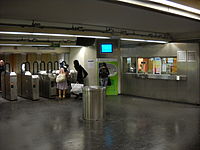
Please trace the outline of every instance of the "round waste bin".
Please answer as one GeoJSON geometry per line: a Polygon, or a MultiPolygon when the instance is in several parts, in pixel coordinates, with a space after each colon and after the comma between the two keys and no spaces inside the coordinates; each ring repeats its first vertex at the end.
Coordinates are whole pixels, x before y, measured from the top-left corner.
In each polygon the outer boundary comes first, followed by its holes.
{"type": "Polygon", "coordinates": [[[103,120],[104,118],[104,109],[105,91],[105,87],[97,86],[87,86],[83,87],[83,119],[86,120],[103,120]]]}

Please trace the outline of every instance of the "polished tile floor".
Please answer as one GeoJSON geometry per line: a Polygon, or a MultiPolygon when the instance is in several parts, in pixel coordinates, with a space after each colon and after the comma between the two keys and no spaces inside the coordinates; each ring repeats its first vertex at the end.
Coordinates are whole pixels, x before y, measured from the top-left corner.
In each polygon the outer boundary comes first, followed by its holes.
{"type": "Polygon", "coordinates": [[[32,101],[21,98],[17,101],[11,102],[0,98],[0,150],[200,150],[200,106],[165,102],[128,96],[108,96],[106,99],[106,121],[96,121],[90,122],[82,120],[82,101],[73,99],[55,100],[42,99],[38,101],[32,101]]]}

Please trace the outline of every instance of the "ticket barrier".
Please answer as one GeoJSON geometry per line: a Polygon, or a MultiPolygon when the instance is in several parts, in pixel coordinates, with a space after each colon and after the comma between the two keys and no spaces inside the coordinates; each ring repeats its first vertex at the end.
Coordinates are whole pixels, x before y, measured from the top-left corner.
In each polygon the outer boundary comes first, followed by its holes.
{"type": "Polygon", "coordinates": [[[40,65],[39,79],[40,81],[39,80],[40,88],[40,95],[41,97],[50,98],[55,98],[56,94],[57,96],[56,81],[56,74],[53,74],[52,71],[52,62],[48,62],[47,65],[47,71],[45,71],[45,67],[43,68],[44,70],[41,70],[42,68],[41,69],[42,63],[44,67],[45,65],[45,62],[41,62],[40,65]]]}
{"type": "Polygon", "coordinates": [[[8,63],[6,63],[6,71],[2,72],[1,77],[1,82],[2,96],[3,98],[13,101],[13,100],[17,100],[17,74],[15,72],[11,71],[10,70],[10,64],[8,63]],[[7,72],[7,65],[9,69],[7,72]]]}
{"type": "Polygon", "coordinates": [[[57,61],[54,62],[54,67],[52,73],[58,75],[59,73],[59,62],[57,61]]]}
{"type": "Polygon", "coordinates": [[[17,74],[18,86],[18,95],[24,98],[30,99],[33,100],[39,100],[39,76],[37,75],[32,75],[30,71],[30,63],[28,62],[26,62],[21,64],[21,73],[17,74]],[[25,69],[22,68],[25,67],[25,69]]]}

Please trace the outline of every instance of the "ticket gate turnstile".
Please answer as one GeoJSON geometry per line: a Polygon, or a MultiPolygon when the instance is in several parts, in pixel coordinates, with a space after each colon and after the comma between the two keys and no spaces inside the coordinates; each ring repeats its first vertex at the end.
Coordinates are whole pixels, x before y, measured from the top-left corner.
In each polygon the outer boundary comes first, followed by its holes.
{"type": "Polygon", "coordinates": [[[54,67],[52,73],[58,75],[59,73],[59,62],[57,61],[54,62],[54,67]]]}
{"type": "Polygon", "coordinates": [[[7,71],[7,67],[6,67],[6,71],[2,72],[1,77],[1,81],[2,97],[4,98],[12,101],[13,100],[17,100],[17,76],[15,72],[10,72],[10,64],[6,63],[6,65],[4,66],[9,66],[9,71],[7,71]]]}
{"type": "Polygon", "coordinates": [[[55,79],[56,81],[56,76],[52,74],[48,73],[44,74],[40,74],[39,76],[40,80],[40,95],[41,97],[50,98],[55,98],[55,97],[57,94],[56,84],[55,79]]]}
{"type": "Polygon", "coordinates": [[[41,97],[50,98],[55,98],[56,94],[57,96],[56,78],[56,74],[53,74],[52,71],[52,62],[48,62],[47,65],[47,73],[45,70],[45,62],[41,62],[40,65],[40,70],[42,69],[42,64],[43,66],[43,71],[40,71],[39,73],[39,79],[40,91],[40,95],[41,97]]]}
{"type": "Polygon", "coordinates": [[[39,76],[37,75],[32,75],[29,70],[30,70],[30,63],[28,62],[26,62],[21,65],[21,73],[17,74],[18,84],[18,95],[24,98],[25,98],[33,100],[39,100],[39,76]],[[24,64],[25,66],[25,71],[22,70],[22,65],[24,64]],[[29,66],[29,69],[27,69],[27,66],[29,66]]]}

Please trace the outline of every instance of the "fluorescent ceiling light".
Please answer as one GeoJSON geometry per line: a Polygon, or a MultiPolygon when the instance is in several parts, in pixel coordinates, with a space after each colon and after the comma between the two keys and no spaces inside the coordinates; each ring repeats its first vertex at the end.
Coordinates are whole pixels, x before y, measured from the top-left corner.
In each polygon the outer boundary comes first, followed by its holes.
{"type": "Polygon", "coordinates": [[[81,47],[83,46],[75,45],[60,45],[60,47],[81,47]]]}
{"type": "Polygon", "coordinates": [[[169,43],[165,41],[155,40],[150,40],[138,39],[124,38],[120,38],[120,40],[130,41],[139,42],[145,42],[158,43],[164,43],[162,44],[167,43],[169,43]]]}
{"type": "Polygon", "coordinates": [[[46,47],[50,46],[51,45],[43,44],[22,44],[22,46],[33,46],[46,47]]]}
{"type": "Polygon", "coordinates": [[[90,38],[105,39],[110,39],[110,37],[102,36],[95,36],[83,35],[79,35],[65,34],[61,34],[47,33],[39,33],[25,32],[16,32],[4,31],[0,31],[0,34],[4,34],[19,35],[25,35],[40,36],[48,36],[63,37],[81,37],[90,38]]]}
{"type": "Polygon", "coordinates": [[[31,46],[29,47],[33,46],[44,47],[50,46],[51,45],[41,44],[0,44],[0,46],[31,46]]]}
{"type": "Polygon", "coordinates": [[[145,40],[139,39],[134,39],[124,38],[120,38],[121,40],[130,41],[141,42],[145,42],[145,40]]]}
{"type": "Polygon", "coordinates": [[[22,46],[22,44],[0,44],[0,46],[22,46]]]}
{"type": "Polygon", "coordinates": [[[167,0],[148,0],[150,1],[162,4],[172,7],[173,7],[183,10],[194,13],[199,14],[200,14],[200,10],[198,9],[197,9],[187,6],[180,4],[167,0]]]}
{"type": "Polygon", "coordinates": [[[200,10],[196,9],[186,6],[176,3],[173,2],[169,3],[169,1],[165,0],[148,0],[144,1],[136,0],[115,0],[117,1],[126,3],[139,6],[145,7],[161,11],[182,16],[198,20],[200,20],[200,15],[199,17],[200,11],[200,10]],[[156,2],[162,4],[164,5],[160,5],[153,3],[148,3],[148,1],[156,2]],[[168,6],[167,4],[168,2],[168,6]]]}
{"type": "Polygon", "coordinates": [[[165,41],[153,40],[146,40],[146,42],[159,43],[164,43],[162,44],[169,43],[165,41]]]}

